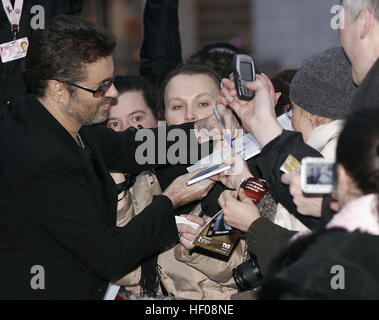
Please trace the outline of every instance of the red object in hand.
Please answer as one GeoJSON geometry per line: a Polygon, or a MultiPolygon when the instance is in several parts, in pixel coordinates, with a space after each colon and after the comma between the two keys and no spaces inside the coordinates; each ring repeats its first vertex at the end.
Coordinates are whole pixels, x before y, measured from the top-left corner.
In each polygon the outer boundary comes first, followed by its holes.
{"type": "Polygon", "coordinates": [[[241,188],[245,189],[244,190],[246,195],[250,198],[251,198],[255,205],[257,205],[261,199],[265,194],[267,190],[267,188],[265,184],[262,180],[256,178],[250,177],[241,184],[241,188]]]}
{"type": "MultiPolygon", "coordinates": [[[[253,202],[256,206],[265,194],[267,190],[267,188],[265,184],[262,180],[255,178],[251,177],[246,180],[242,182],[238,190],[238,196],[241,189],[242,188],[247,196],[252,199],[253,202]]],[[[235,240],[238,239],[239,235],[240,235],[241,231],[234,228],[233,229],[230,235],[231,239],[235,240]]]]}

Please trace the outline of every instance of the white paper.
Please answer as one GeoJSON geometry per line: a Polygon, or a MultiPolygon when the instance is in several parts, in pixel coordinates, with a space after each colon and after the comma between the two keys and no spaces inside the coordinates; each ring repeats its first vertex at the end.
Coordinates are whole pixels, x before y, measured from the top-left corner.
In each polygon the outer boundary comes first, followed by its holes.
{"type": "Polygon", "coordinates": [[[247,160],[256,155],[260,153],[261,147],[254,137],[250,134],[246,134],[239,137],[234,141],[234,148],[227,146],[221,149],[217,150],[210,155],[202,159],[192,166],[187,168],[188,172],[191,173],[200,169],[206,168],[224,163],[231,155],[233,150],[237,154],[241,154],[244,160],[247,160]]]}
{"type": "MultiPolygon", "coordinates": [[[[292,126],[292,122],[290,118],[288,117],[287,113],[285,113],[283,114],[277,118],[277,120],[279,123],[285,130],[294,131],[293,127],[292,126]]],[[[290,110],[291,115],[293,114],[292,110],[291,112],[290,110]]]]}
{"type": "MultiPolygon", "coordinates": [[[[229,158],[232,153],[233,149],[236,154],[241,154],[245,161],[251,158],[260,153],[262,148],[254,136],[249,133],[239,137],[234,140],[234,148],[228,146],[221,149],[217,150],[210,155],[201,159],[195,164],[187,168],[187,172],[191,173],[200,169],[207,168],[213,166],[218,165],[224,162],[229,158]]],[[[277,118],[277,120],[282,127],[286,130],[293,131],[291,120],[286,113],[277,118]]]]}
{"type": "Polygon", "coordinates": [[[115,300],[115,299],[120,288],[120,286],[110,283],[109,284],[107,290],[103,299],[104,300],[115,300]]]}
{"type": "Polygon", "coordinates": [[[175,216],[176,222],[176,224],[182,224],[189,225],[195,229],[197,229],[199,226],[200,225],[196,223],[191,221],[184,217],[179,216],[175,216]]]}

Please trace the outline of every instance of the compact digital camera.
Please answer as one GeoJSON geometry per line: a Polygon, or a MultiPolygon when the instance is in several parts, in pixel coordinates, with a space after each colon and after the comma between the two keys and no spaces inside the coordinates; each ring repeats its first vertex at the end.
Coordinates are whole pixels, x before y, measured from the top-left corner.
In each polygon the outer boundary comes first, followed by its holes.
{"type": "Polygon", "coordinates": [[[335,161],[329,160],[322,158],[315,158],[307,157],[302,160],[301,173],[301,185],[303,193],[318,194],[329,194],[333,192],[335,183],[335,161]]]}

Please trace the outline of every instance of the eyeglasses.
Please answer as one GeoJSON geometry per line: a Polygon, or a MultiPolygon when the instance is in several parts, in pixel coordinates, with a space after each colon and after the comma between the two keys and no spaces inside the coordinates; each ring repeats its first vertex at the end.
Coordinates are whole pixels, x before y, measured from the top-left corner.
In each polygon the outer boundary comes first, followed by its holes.
{"type": "Polygon", "coordinates": [[[294,104],[290,103],[286,105],[285,104],[284,110],[285,108],[285,112],[288,118],[291,119],[292,119],[293,113],[293,105],[294,104]]]}
{"type": "Polygon", "coordinates": [[[103,97],[112,85],[114,81],[114,78],[113,78],[109,80],[100,85],[96,90],[88,88],[76,84],[70,83],[65,83],[65,84],[79,88],[89,92],[92,93],[95,98],[103,97]]]}

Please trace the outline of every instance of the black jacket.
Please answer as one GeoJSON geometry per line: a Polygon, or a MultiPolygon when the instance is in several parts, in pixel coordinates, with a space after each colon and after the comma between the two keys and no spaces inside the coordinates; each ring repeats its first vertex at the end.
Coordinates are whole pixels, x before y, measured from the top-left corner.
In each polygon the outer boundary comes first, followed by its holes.
{"type": "Polygon", "coordinates": [[[147,0],[143,17],[144,31],[143,41],[140,56],[141,56],[140,75],[148,79],[158,87],[160,87],[165,79],[168,73],[173,70],[182,63],[180,35],[179,31],[178,8],[178,0],[147,0]]]}
{"type": "MultiPolygon", "coordinates": [[[[0,124],[6,115],[14,106],[18,98],[28,93],[27,85],[23,73],[23,58],[4,64],[0,62],[0,124]]],[[[31,8],[36,5],[42,6],[45,10],[45,22],[52,17],[63,14],[72,14],[79,15],[82,9],[83,0],[24,0],[23,10],[20,22],[20,31],[17,39],[26,37],[30,40],[33,30],[30,24],[34,14],[31,13],[31,8]]],[[[13,36],[10,30],[10,25],[2,5],[0,5],[0,43],[5,43],[13,40],[13,36]]],[[[15,3],[12,0],[12,5],[15,3]]]]}
{"type": "Polygon", "coordinates": [[[284,173],[279,169],[291,153],[300,163],[304,157],[323,157],[320,153],[308,145],[304,142],[301,133],[292,131],[283,130],[282,134],[265,146],[260,154],[256,158],[256,162],[259,169],[268,186],[273,197],[276,201],[281,203],[285,208],[297,218],[306,226],[311,229],[318,227],[319,219],[304,216],[298,213],[295,205],[289,191],[289,187],[281,182],[281,177],[284,173]]]}
{"type": "Polygon", "coordinates": [[[316,233],[293,242],[285,247],[275,259],[270,269],[270,273],[262,285],[260,299],[374,299],[379,299],[379,259],[377,253],[379,245],[379,237],[364,233],[356,232],[350,233],[343,229],[332,229],[316,233]]]}
{"type": "MultiPolygon", "coordinates": [[[[123,228],[115,227],[117,198],[115,185],[107,170],[129,171],[135,173],[151,169],[153,165],[136,165],[135,154],[136,148],[144,142],[135,142],[135,130],[128,130],[122,133],[117,133],[103,126],[82,127],[80,134],[89,153],[78,146],[69,134],[31,94],[20,100],[16,109],[8,116],[0,131],[0,299],[9,298],[87,299],[103,297],[109,280],[115,280],[133,270],[145,258],[178,240],[173,208],[170,200],[164,196],[159,197],[139,215],[123,228]],[[36,265],[44,266],[46,289],[42,290],[32,290],[30,284],[32,277],[31,268],[36,265]]],[[[194,127],[192,123],[179,126],[188,133],[194,127]]],[[[173,143],[167,142],[168,149],[173,143]]]]}
{"type": "Polygon", "coordinates": [[[355,110],[360,109],[364,107],[379,107],[379,92],[378,88],[379,84],[379,58],[372,67],[360,85],[357,91],[354,95],[351,103],[349,107],[349,113],[353,113],[355,110]]]}
{"type": "MultiPolygon", "coordinates": [[[[249,167],[259,171],[261,175],[265,180],[274,199],[278,202],[282,203],[290,213],[297,217],[302,223],[312,230],[316,230],[322,227],[327,221],[320,219],[304,216],[298,213],[292,197],[289,192],[288,185],[284,185],[280,180],[283,173],[280,168],[290,153],[300,161],[305,157],[309,156],[314,157],[323,157],[320,153],[311,147],[304,143],[301,133],[292,131],[283,130],[282,134],[265,146],[260,154],[253,159],[249,161],[249,167]]],[[[250,225],[247,235],[248,251],[256,257],[263,275],[267,274],[269,265],[276,254],[282,247],[296,232],[294,232],[276,225],[266,218],[260,218],[250,225]]]]}

